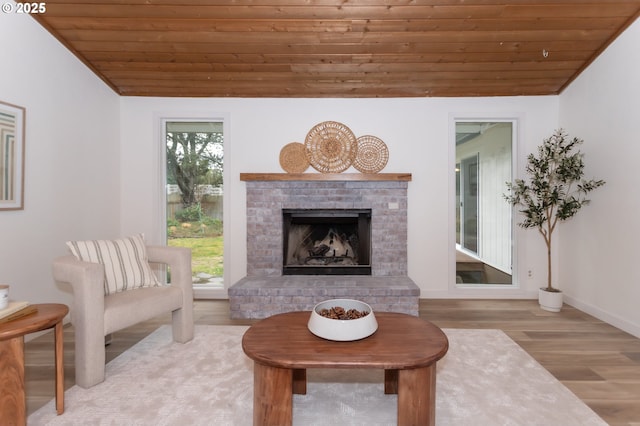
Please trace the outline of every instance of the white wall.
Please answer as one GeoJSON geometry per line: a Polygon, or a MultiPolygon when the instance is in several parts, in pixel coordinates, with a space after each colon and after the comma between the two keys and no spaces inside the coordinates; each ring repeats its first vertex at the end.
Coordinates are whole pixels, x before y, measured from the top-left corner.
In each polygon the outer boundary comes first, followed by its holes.
{"type": "MultiPolygon", "coordinates": [[[[487,118],[520,117],[522,151],[528,152],[557,126],[557,96],[543,97],[420,99],[188,99],[124,97],[121,104],[122,194],[121,222],[124,233],[143,231],[150,239],[160,241],[161,223],[157,219],[161,206],[159,189],[160,175],[158,164],[163,144],[159,135],[158,116],[226,117],[225,136],[225,281],[228,286],[246,275],[245,184],[238,179],[241,172],[283,172],[278,163],[280,148],[293,141],[303,142],[307,132],[317,123],[328,120],[339,121],[350,127],[356,136],[371,134],[380,137],[388,146],[391,158],[383,172],[411,172],[414,178],[409,185],[409,275],[422,289],[421,297],[534,297],[538,284],[534,280],[522,279],[522,288],[507,290],[461,290],[455,288],[454,263],[454,147],[451,141],[453,116],[487,118]]],[[[521,240],[519,252],[528,269],[540,270],[539,278],[544,279],[544,253],[537,246],[537,233],[518,233],[521,240]]]]}
{"type": "Polygon", "coordinates": [[[559,260],[561,264],[558,282],[571,303],[640,337],[640,270],[637,266],[638,262],[640,230],[640,208],[638,162],[640,155],[640,77],[640,21],[635,21],[560,97],[560,124],[573,136],[577,136],[585,140],[582,150],[585,154],[587,176],[604,179],[608,183],[591,194],[592,203],[570,221],[560,226],[559,260]]]}
{"type": "Polygon", "coordinates": [[[0,211],[0,282],[11,285],[11,299],[27,300],[33,303],[50,302],[69,303],[71,295],[56,288],[51,277],[51,262],[54,257],[66,253],[65,240],[100,236],[111,237],[119,233],[119,204],[118,97],[30,16],[0,13],[0,38],[2,42],[2,64],[0,68],[0,100],[26,108],[26,150],[24,211],[0,211]]]}

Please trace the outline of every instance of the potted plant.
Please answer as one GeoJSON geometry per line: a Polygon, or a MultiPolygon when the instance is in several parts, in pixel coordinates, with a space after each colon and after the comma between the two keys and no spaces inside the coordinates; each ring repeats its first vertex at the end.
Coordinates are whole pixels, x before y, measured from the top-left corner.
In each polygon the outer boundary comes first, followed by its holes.
{"type": "Polygon", "coordinates": [[[503,197],[514,206],[519,207],[519,212],[524,215],[524,220],[518,225],[524,228],[536,228],[543,238],[547,249],[547,285],[539,290],[539,302],[542,309],[558,312],[562,305],[562,292],[552,285],[552,237],[558,223],[571,218],[585,205],[591,201],[585,197],[588,193],[605,184],[605,181],[593,179],[588,180],[584,179],[584,169],[583,154],[577,149],[584,140],[569,137],[563,129],[558,129],[537,148],[537,156],[532,153],[528,155],[526,169],[528,180],[516,179],[513,183],[507,182],[508,193],[503,197]]]}

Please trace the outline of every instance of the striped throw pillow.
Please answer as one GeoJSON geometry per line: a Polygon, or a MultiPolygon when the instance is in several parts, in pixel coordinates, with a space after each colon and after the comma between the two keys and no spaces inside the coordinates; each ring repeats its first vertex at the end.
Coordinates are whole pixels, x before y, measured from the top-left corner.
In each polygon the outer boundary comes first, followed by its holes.
{"type": "Polygon", "coordinates": [[[115,240],[102,240],[70,241],[66,243],[73,255],[79,260],[87,262],[104,264],[105,270],[104,291],[106,295],[142,287],[155,287],[160,285],[148,262],[143,233],[129,237],[115,240]]]}

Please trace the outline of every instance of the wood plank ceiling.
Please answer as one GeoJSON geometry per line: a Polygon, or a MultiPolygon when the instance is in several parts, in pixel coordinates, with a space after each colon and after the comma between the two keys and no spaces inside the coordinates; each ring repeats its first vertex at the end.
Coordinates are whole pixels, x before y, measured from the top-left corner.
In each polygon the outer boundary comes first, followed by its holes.
{"type": "Polygon", "coordinates": [[[492,0],[171,0],[47,0],[45,13],[32,15],[121,96],[210,97],[423,97],[535,95],[558,94],[640,15],[640,0],[526,0],[514,1],[492,0]]]}

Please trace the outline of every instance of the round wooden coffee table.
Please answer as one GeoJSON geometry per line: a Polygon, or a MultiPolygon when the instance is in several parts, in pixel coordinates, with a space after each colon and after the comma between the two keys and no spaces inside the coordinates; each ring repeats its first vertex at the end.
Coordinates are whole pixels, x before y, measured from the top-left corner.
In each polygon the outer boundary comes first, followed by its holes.
{"type": "Polygon", "coordinates": [[[25,316],[5,323],[0,323],[0,382],[2,386],[0,390],[0,416],[3,424],[25,425],[26,421],[26,400],[24,384],[24,335],[35,332],[55,327],[56,402],[56,409],[58,414],[62,414],[64,410],[64,376],[63,353],[63,326],[62,321],[70,309],[64,304],[36,304],[37,312],[25,316]]]}
{"type": "Polygon", "coordinates": [[[361,340],[349,342],[338,342],[326,340],[312,334],[306,326],[311,312],[290,312],[269,317],[252,325],[243,336],[242,345],[244,351],[254,362],[253,426],[283,426],[292,424],[292,411],[293,393],[306,394],[306,368],[368,368],[385,370],[385,394],[398,394],[398,425],[435,425],[436,362],[444,356],[448,349],[448,338],[438,327],[429,322],[408,314],[385,312],[375,313],[379,329],[371,336],[361,340]]]}

